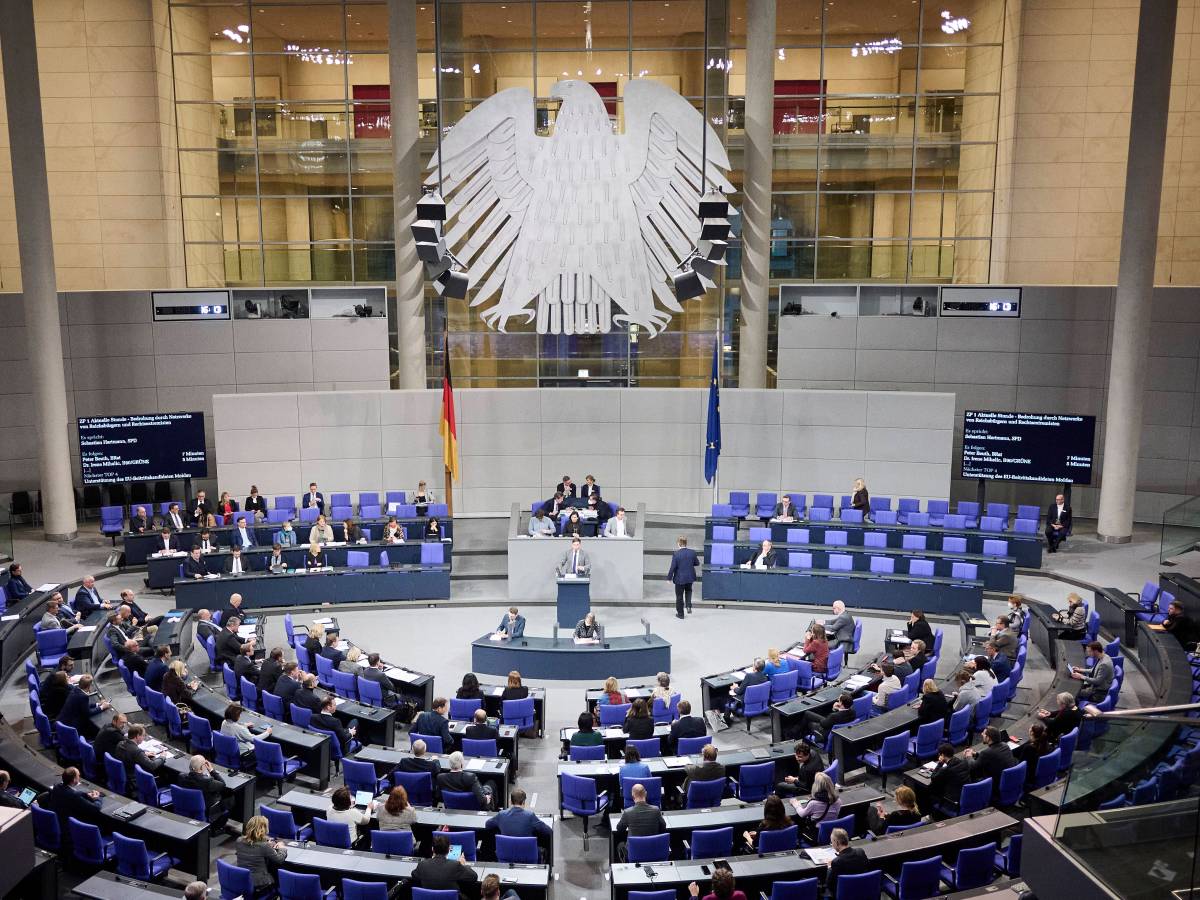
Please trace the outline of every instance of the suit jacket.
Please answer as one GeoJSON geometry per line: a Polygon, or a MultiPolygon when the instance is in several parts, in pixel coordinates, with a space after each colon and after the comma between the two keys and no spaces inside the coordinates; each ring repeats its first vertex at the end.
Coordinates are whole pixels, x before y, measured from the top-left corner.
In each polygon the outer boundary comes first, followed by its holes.
{"type": "Polygon", "coordinates": [[[566,503],[556,503],[555,498],[553,496],[542,504],[541,509],[548,518],[556,519],[560,512],[566,507],[566,503]]]}
{"type": "Polygon", "coordinates": [[[671,725],[669,742],[672,749],[676,749],[680,738],[706,736],[707,728],[703,719],[694,715],[682,716],[671,725]]]}
{"type": "Polygon", "coordinates": [[[57,721],[77,729],[81,734],[92,738],[98,731],[91,720],[92,715],[99,711],[98,706],[92,702],[89,696],[77,686],[73,686],[68,691],[62,707],[57,717],[57,721]]]}
{"type": "Polygon", "coordinates": [[[212,637],[216,638],[220,633],[222,629],[210,620],[197,620],[196,625],[196,630],[202,640],[212,637]]]}
{"type": "Polygon", "coordinates": [[[80,587],[75,594],[72,605],[75,611],[85,617],[92,612],[100,608],[103,601],[97,589],[94,588],[90,593],[85,587],[80,587]]]}
{"type": "Polygon", "coordinates": [[[1064,504],[1062,515],[1060,517],[1056,503],[1052,502],[1047,506],[1046,517],[1046,523],[1047,527],[1056,524],[1062,524],[1064,531],[1070,531],[1072,522],[1072,511],[1069,504],[1064,504]]]}
{"type": "Polygon", "coordinates": [[[211,810],[222,801],[225,785],[221,774],[215,770],[209,774],[202,774],[189,771],[179,778],[176,783],[181,787],[201,791],[204,796],[206,807],[211,810]]]}
{"type": "Polygon", "coordinates": [[[167,664],[161,659],[156,657],[147,664],[144,677],[146,681],[147,686],[157,691],[161,691],[164,677],[168,669],[167,664]]]}
{"type": "Polygon", "coordinates": [[[922,694],[920,704],[918,708],[918,721],[922,724],[937,720],[943,720],[951,714],[951,705],[949,700],[943,692],[938,691],[927,694],[922,694]]]}
{"type": "Polygon", "coordinates": [[[353,736],[337,716],[319,712],[311,716],[311,726],[333,733],[339,741],[343,753],[348,753],[353,736]]]}
{"type": "Polygon", "coordinates": [[[855,625],[853,618],[847,610],[843,613],[825,622],[825,628],[831,644],[844,641],[849,642],[853,640],[855,625]]]}
{"type": "Polygon", "coordinates": [[[622,726],[623,730],[631,740],[645,740],[653,737],[655,726],[653,718],[649,716],[642,717],[626,717],[622,726]]]}
{"type": "Polygon", "coordinates": [[[412,877],[415,885],[428,890],[457,890],[461,900],[477,900],[478,890],[478,875],[471,867],[443,856],[435,856],[431,858],[421,859],[413,871],[412,877]]]}
{"type": "Polygon", "coordinates": [[[421,757],[410,756],[402,758],[398,769],[403,772],[414,773],[426,772],[430,774],[432,787],[436,790],[438,782],[437,780],[442,771],[439,761],[426,757],[421,757]]]}
{"type": "Polygon", "coordinates": [[[239,679],[244,677],[252,684],[257,686],[259,673],[252,659],[243,654],[239,654],[234,660],[233,669],[235,676],[239,679]]]}
{"type": "Polygon", "coordinates": [[[935,640],[932,628],[926,619],[922,618],[906,626],[906,633],[910,640],[920,640],[924,642],[928,651],[932,652],[934,640],[935,640]]]}
{"type": "Polygon", "coordinates": [[[8,598],[13,601],[18,601],[22,600],[32,592],[32,587],[23,576],[11,576],[5,591],[8,598]]]}
{"type": "Polygon", "coordinates": [[[153,520],[147,516],[139,517],[135,516],[130,518],[129,523],[129,531],[135,533],[141,533],[153,529],[153,520]]]}
{"type": "Polygon", "coordinates": [[[301,686],[299,682],[292,678],[281,674],[276,681],[274,688],[271,692],[280,697],[286,703],[295,702],[295,697],[301,686]]]}
{"type": "Polygon", "coordinates": [[[260,691],[264,690],[273,693],[277,682],[282,674],[282,664],[268,657],[262,664],[261,668],[258,674],[257,686],[260,691]]]}
{"type": "Polygon", "coordinates": [[[617,833],[622,835],[626,833],[631,837],[652,836],[666,832],[666,824],[660,809],[648,803],[639,802],[627,807],[623,813],[616,828],[617,833]]]}
{"type": "Polygon", "coordinates": [[[173,551],[177,551],[180,549],[178,539],[173,532],[165,541],[161,533],[155,540],[153,552],[158,552],[166,550],[173,551]]]}
{"type": "MultiPolygon", "coordinates": [[[[613,537],[620,536],[617,523],[621,521],[616,518],[611,518],[607,520],[604,531],[605,536],[613,537]]],[[[633,532],[628,517],[624,521],[624,536],[632,536],[633,532]]]]}
{"type": "Polygon", "coordinates": [[[735,696],[742,697],[748,688],[762,683],[769,682],[769,676],[763,671],[752,671],[746,675],[734,690],[735,696]]]}
{"type": "Polygon", "coordinates": [[[325,500],[322,493],[318,491],[315,496],[315,502],[312,494],[306,492],[302,495],[301,508],[309,508],[315,505],[321,513],[325,513],[325,500]]]}
{"type": "Polygon", "coordinates": [[[147,772],[153,772],[162,767],[165,761],[161,758],[150,759],[137,743],[128,738],[124,738],[117,746],[114,757],[122,761],[125,767],[127,779],[132,782],[134,778],[134,766],[138,765],[147,772]]]}
{"type": "Polygon", "coordinates": [[[244,539],[240,529],[236,528],[230,533],[230,542],[231,546],[242,546],[244,550],[256,544],[256,534],[252,526],[248,522],[244,539]]]}
{"type": "Polygon", "coordinates": [[[61,688],[57,688],[52,684],[44,683],[39,693],[43,712],[52,720],[56,718],[62,709],[68,695],[73,688],[69,684],[61,688]]]}
{"type": "Polygon", "coordinates": [[[691,547],[683,547],[675,550],[672,556],[667,576],[668,581],[674,584],[681,585],[693,584],[696,580],[695,570],[700,563],[698,556],[691,547]]]}
{"type": "Polygon", "coordinates": [[[444,748],[448,753],[453,745],[453,738],[450,732],[447,719],[442,715],[431,710],[422,713],[417,717],[411,730],[419,734],[441,736],[444,748]]]}
{"type": "Polygon", "coordinates": [[[203,555],[198,559],[193,558],[190,554],[183,562],[183,577],[191,579],[204,576],[208,574],[208,569],[203,555]]]}
{"type": "Polygon", "coordinates": [[[102,765],[105,753],[111,754],[116,758],[116,747],[126,738],[123,731],[109,723],[101,728],[93,743],[93,748],[98,763],[102,765]]]}
{"type": "Polygon", "coordinates": [[[933,795],[955,803],[959,801],[962,787],[966,784],[970,777],[970,766],[965,758],[954,756],[945,765],[936,765],[930,776],[930,788],[933,795]]]}
{"type": "Polygon", "coordinates": [[[164,521],[171,527],[173,531],[179,531],[189,526],[189,521],[185,516],[181,510],[174,514],[168,512],[164,517],[164,521]]]}
{"type": "MultiPolygon", "coordinates": [[[[255,567],[253,558],[243,553],[240,559],[242,573],[255,571],[255,567]]],[[[225,574],[233,574],[233,556],[232,554],[224,561],[223,570],[225,574]]]]}
{"type": "Polygon", "coordinates": [[[440,792],[450,791],[466,793],[472,793],[475,797],[480,809],[487,809],[487,798],[477,777],[474,773],[465,771],[447,771],[437,776],[437,782],[440,792]]]}
{"type": "Polygon", "coordinates": [[[823,735],[828,735],[833,727],[853,722],[856,717],[853,708],[849,709],[842,709],[836,706],[829,714],[821,718],[819,726],[820,730],[823,735]]]}
{"type": "Polygon", "coordinates": [[[522,807],[510,806],[490,818],[486,824],[487,828],[497,831],[502,835],[512,837],[544,836],[548,838],[552,835],[552,829],[532,811],[522,807]]]}
{"type": "Polygon", "coordinates": [[[566,499],[567,497],[574,498],[579,496],[579,485],[573,482],[568,486],[563,483],[559,483],[554,489],[553,493],[562,493],[566,499]]]}
{"type": "Polygon", "coordinates": [[[487,724],[479,724],[473,723],[464,728],[464,737],[473,740],[494,740],[498,739],[498,729],[487,724]]]}
{"type": "Polygon", "coordinates": [[[331,660],[335,669],[346,659],[346,655],[335,646],[325,646],[320,653],[321,656],[331,660]]]}
{"type": "Polygon", "coordinates": [[[237,634],[226,629],[222,629],[215,642],[215,654],[218,667],[223,663],[228,664],[233,670],[237,658],[240,654],[240,648],[244,642],[237,634]]]}
{"type": "Polygon", "coordinates": [[[68,818],[74,817],[88,822],[102,803],[99,799],[93,800],[89,798],[80,790],[57,782],[45,796],[39,799],[39,805],[55,813],[58,817],[63,840],[69,843],[70,838],[68,818]]]}
{"type": "Polygon", "coordinates": [[[798,511],[794,503],[788,503],[786,508],[782,502],[777,503],[773,514],[774,518],[798,518],[798,511]]]}
{"type": "MultiPolygon", "coordinates": [[[[577,574],[583,576],[587,576],[590,571],[590,560],[586,551],[580,548],[576,564],[577,574]]],[[[563,574],[568,573],[571,569],[573,550],[569,549],[564,555],[558,567],[558,571],[563,574]]]]}
{"type": "Polygon", "coordinates": [[[1113,680],[1115,673],[1113,659],[1105,652],[1093,665],[1090,671],[1083,679],[1084,687],[1094,701],[1103,700],[1113,680]]]}
{"type": "Polygon", "coordinates": [[[703,782],[725,778],[725,766],[715,761],[706,761],[699,764],[686,766],[686,777],[683,789],[685,793],[692,782],[703,782]]]}
{"type": "Polygon", "coordinates": [[[267,557],[266,564],[267,571],[283,571],[289,566],[286,558],[281,551],[277,559],[273,553],[267,557]]]}
{"type": "Polygon", "coordinates": [[[188,516],[188,520],[194,525],[204,525],[207,521],[207,516],[212,514],[213,510],[212,503],[206,499],[203,501],[194,501],[189,505],[188,516]]]}
{"type": "Polygon", "coordinates": [[[270,844],[265,841],[252,844],[242,839],[235,841],[236,866],[250,870],[252,884],[258,889],[276,886],[276,877],[272,871],[272,865],[276,866],[286,858],[286,850],[282,848],[277,850],[270,844]]]}
{"type": "Polygon", "coordinates": [[[315,714],[320,712],[323,701],[313,690],[304,687],[300,687],[294,694],[290,702],[300,707],[310,710],[315,714]]]}
{"type": "Polygon", "coordinates": [[[1002,742],[997,744],[989,745],[977,754],[970,764],[970,781],[976,781],[989,776],[994,779],[994,787],[998,788],[1000,775],[1003,770],[1018,764],[1007,742],[1002,742]]]}
{"type": "Polygon", "coordinates": [[[248,496],[245,501],[243,508],[247,513],[261,513],[265,516],[267,513],[267,507],[265,498],[261,494],[257,496],[248,496]]]}
{"type": "Polygon", "coordinates": [[[503,632],[508,633],[511,638],[518,638],[523,636],[526,620],[524,616],[517,615],[514,620],[510,623],[509,616],[505,614],[496,629],[497,632],[503,632]]]}
{"type": "Polygon", "coordinates": [[[365,666],[358,674],[359,677],[376,683],[380,685],[383,699],[385,703],[393,699],[394,695],[392,691],[392,683],[384,671],[372,666],[365,666]]]}
{"type": "Polygon", "coordinates": [[[875,867],[868,858],[863,850],[856,847],[850,847],[840,853],[830,862],[826,879],[826,885],[830,897],[837,897],[837,878],[843,875],[856,875],[872,871],[875,867]]]}
{"type": "Polygon", "coordinates": [[[777,555],[775,550],[771,549],[764,556],[761,550],[756,551],[749,562],[749,568],[756,568],[759,559],[763,558],[764,564],[766,568],[776,567],[777,563],[777,555]]]}

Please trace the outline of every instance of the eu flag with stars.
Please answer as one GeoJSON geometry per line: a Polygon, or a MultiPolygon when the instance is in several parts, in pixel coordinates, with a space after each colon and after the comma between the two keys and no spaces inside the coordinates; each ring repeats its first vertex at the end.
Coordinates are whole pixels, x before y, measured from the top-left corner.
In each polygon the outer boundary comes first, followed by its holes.
{"type": "Polygon", "coordinates": [[[721,448],[721,432],[719,398],[720,341],[718,337],[714,343],[711,375],[708,400],[707,427],[704,460],[705,481],[711,483],[716,476],[721,448]]]}

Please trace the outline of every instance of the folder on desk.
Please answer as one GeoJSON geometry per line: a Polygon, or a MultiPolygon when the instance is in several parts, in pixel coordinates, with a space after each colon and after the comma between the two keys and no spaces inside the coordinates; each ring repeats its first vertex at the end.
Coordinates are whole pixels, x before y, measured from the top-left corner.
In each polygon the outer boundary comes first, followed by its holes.
{"type": "Polygon", "coordinates": [[[472,758],[467,761],[465,765],[466,770],[471,771],[480,771],[484,769],[486,765],[486,760],[481,758],[472,758]]]}
{"type": "Polygon", "coordinates": [[[688,757],[680,756],[674,756],[670,757],[664,757],[663,760],[664,764],[669,768],[679,768],[687,765],[691,762],[688,757]]]}

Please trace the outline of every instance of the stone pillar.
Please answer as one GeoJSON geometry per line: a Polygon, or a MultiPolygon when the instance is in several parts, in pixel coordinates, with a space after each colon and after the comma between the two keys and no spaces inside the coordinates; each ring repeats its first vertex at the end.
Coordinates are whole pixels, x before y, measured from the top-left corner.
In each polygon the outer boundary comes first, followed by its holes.
{"type": "Polygon", "coordinates": [[[393,161],[396,274],[396,313],[398,376],[395,386],[400,389],[424,389],[426,385],[426,332],[424,308],[425,275],[423,265],[417,256],[410,229],[416,218],[416,204],[421,194],[422,172],[418,143],[419,134],[418,79],[415,0],[388,0],[389,18],[389,38],[390,114],[393,161]]]}
{"type": "Polygon", "coordinates": [[[1149,340],[1157,241],[1178,0],[1143,0],[1140,12],[1128,150],[1118,283],[1115,298],[1112,347],[1105,418],[1104,451],[1097,535],[1105,542],[1122,543],[1131,541],[1142,416],[1142,408],[1149,340]]]}
{"type": "Polygon", "coordinates": [[[2,57],[23,295],[28,366],[32,376],[38,444],[45,539],[53,541],[69,541],[76,537],[77,525],[68,437],[68,416],[46,163],[38,64],[32,0],[8,0],[0,17],[0,53],[2,57]]]}
{"type": "Polygon", "coordinates": [[[741,318],[739,353],[739,388],[764,388],[766,384],[770,271],[770,246],[775,43],[776,31],[776,0],[747,0],[747,29],[742,230],[742,251],[741,318]]]}

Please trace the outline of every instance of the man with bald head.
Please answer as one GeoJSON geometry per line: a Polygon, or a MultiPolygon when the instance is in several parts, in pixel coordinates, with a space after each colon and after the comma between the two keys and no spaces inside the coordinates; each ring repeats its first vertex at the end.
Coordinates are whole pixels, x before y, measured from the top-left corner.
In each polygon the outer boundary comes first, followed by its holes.
{"type": "Polygon", "coordinates": [[[151,617],[143,610],[137,602],[134,591],[128,589],[120,591],[120,599],[122,606],[128,606],[134,625],[143,628],[148,639],[152,636],[162,622],[163,616],[151,617]]]}
{"type": "Polygon", "coordinates": [[[852,653],[855,624],[853,618],[849,614],[843,601],[839,600],[832,603],[833,618],[828,620],[824,624],[829,642],[842,647],[844,663],[852,653]]]}
{"type": "Polygon", "coordinates": [[[112,604],[102,599],[96,587],[96,580],[94,576],[88,575],[83,578],[82,583],[74,598],[73,605],[76,612],[85,617],[97,609],[103,609],[108,610],[112,609],[112,604]]]}

